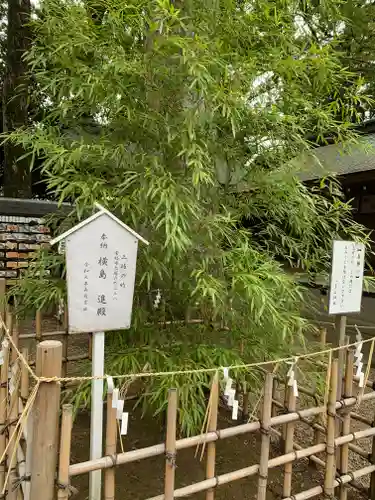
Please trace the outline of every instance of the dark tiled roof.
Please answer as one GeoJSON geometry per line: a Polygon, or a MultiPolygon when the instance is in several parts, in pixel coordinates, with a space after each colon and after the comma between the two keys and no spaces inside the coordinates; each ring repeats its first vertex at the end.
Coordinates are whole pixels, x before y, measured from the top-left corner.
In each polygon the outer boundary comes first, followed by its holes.
{"type": "Polygon", "coordinates": [[[69,212],[72,208],[71,204],[66,203],[60,204],[56,202],[34,199],[21,199],[0,197],[0,215],[19,216],[30,216],[41,217],[50,213],[56,212],[60,210],[69,212]]]}

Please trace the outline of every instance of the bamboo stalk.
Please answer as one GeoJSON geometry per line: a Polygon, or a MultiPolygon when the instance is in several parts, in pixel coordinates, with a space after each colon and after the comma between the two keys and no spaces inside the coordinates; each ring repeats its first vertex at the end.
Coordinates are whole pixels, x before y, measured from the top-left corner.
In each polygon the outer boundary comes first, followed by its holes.
{"type": "Polygon", "coordinates": [[[63,348],[63,354],[62,375],[64,377],[66,377],[67,372],[68,356],[69,334],[68,335],[69,330],[68,321],[68,311],[66,303],[64,306],[64,313],[63,328],[65,332],[65,334],[62,339],[63,348]]]}
{"type": "MultiPolygon", "coordinates": [[[[113,396],[111,393],[107,393],[107,410],[106,433],[106,440],[105,449],[106,455],[111,456],[115,464],[116,463],[117,439],[117,408],[112,408],[112,400],[113,396]]],[[[115,467],[106,470],[104,476],[104,500],[114,500],[115,496],[115,467]]]]}
{"type": "MultiPolygon", "coordinates": [[[[55,330],[51,331],[43,332],[43,337],[45,338],[49,337],[62,336],[67,335],[66,331],[60,330],[55,330]]],[[[21,334],[19,335],[19,339],[37,339],[37,337],[36,333],[28,333],[26,334],[21,334]]],[[[68,334],[70,338],[70,336],[83,335],[87,335],[87,333],[81,332],[69,332],[68,334]]]]}
{"type": "MultiPolygon", "coordinates": [[[[27,401],[29,394],[29,372],[25,364],[22,363],[21,370],[21,385],[20,396],[23,401],[27,401]]],[[[26,361],[29,357],[29,353],[27,348],[23,348],[22,350],[22,354],[26,361]]]]}
{"type": "MultiPolygon", "coordinates": [[[[219,397],[219,386],[218,373],[216,372],[213,379],[211,390],[211,409],[209,418],[207,432],[216,432],[217,428],[218,407],[219,397]]],[[[215,478],[216,447],[215,442],[210,442],[207,446],[206,478],[208,479],[215,478]]],[[[214,489],[210,487],[206,494],[206,500],[214,500],[214,489]]]]}
{"type": "Polygon", "coordinates": [[[42,313],[40,309],[39,308],[36,312],[36,333],[35,338],[37,343],[41,342],[42,340],[42,313]]]}
{"type": "Polygon", "coordinates": [[[173,500],[174,496],[175,475],[176,461],[176,436],[177,414],[177,389],[170,389],[168,393],[168,401],[167,424],[166,447],[165,481],[164,495],[166,500],[173,500]]]}
{"type": "MultiPolygon", "coordinates": [[[[288,407],[288,387],[287,382],[288,382],[287,378],[283,381],[284,383],[284,403],[282,407],[284,409],[288,407]]],[[[287,430],[287,425],[284,425],[282,429],[281,446],[283,450],[285,447],[286,434],[287,430]]]]}
{"type": "Polygon", "coordinates": [[[243,395],[242,414],[242,420],[243,422],[247,422],[249,419],[249,392],[244,392],[243,395]]]}
{"type": "MultiPolygon", "coordinates": [[[[292,469],[293,465],[291,461],[285,465],[284,474],[283,497],[291,495],[292,473],[292,469]]],[[[287,424],[286,430],[285,453],[293,452],[294,447],[294,431],[295,423],[291,422],[287,424]]],[[[288,404],[288,412],[294,412],[296,408],[296,397],[294,393],[293,387],[289,387],[288,404]]]]}
{"type": "MultiPolygon", "coordinates": [[[[352,396],[353,382],[353,371],[354,355],[353,350],[348,350],[346,357],[345,377],[344,390],[343,398],[348,398],[352,396]]],[[[348,444],[344,444],[340,449],[341,450],[340,457],[340,475],[348,473],[349,463],[349,448],[348,444]]],[[[343,417],[342,433],[344,436],[350,434],[350,412],[347,408],[343,417]]],[[[347,500],[347,488],[344,484],[340,488],[340,500],[347,500]]]]}
{"type": "MultiPolygon", "coordinates": [[[[260,429],[260,425],[259,421],[252,422],[207,433],[203,435],[199,435],[181,439],[176,441],[176,449],[179,450],[194,447],[203,442],[208,443],[249,433],[254,432],[260,429]]],[[[162,455],[165,451],[165,444],[161,443],[153,446],[118,454],[117,459],[117,465],[120,465],[155,456],[162,455]]],[[[113,462],[110,457],[104,457],[87,461],[75,464],[70,466],[69,471],[70,476],[74,476],[84,474],[93,471],[113,467],[113,462]]],[[[297,421],[301,418],[311,417],[322,413],[327,409],[323,406],[306,409],[291,413],[271,418],[271,423],[272,427],[278,426],[290,422],[297,421]]],[[[339,445],[348,442],[375,435],[375,428],[370,428],[363,431],[359,431],[347,436],[342,436],[337,439],[339,445]]],[[[348,407],[356,405],[356,398],[352,397],[341,401],[336,402],[336,408],[348,407]]],[[[364,394],[362,401],[367,401],[375,399],[375,392],[364,394]]],[[[323,443],[320,452],[326,448],[323,443]]]]}
{"type": "Polygon", "coordinates": [[[270,443],[271,414],[272,410],[272,399],[273,375],[270,373],[266,375],[264,390],[263,403],[261,421],[261,430],[262,434],[261,447],[261,451],[259,469],[257,500],[265,500],[266,498],[268,473],[268,467],[270,443]]]}
{"type": "MultiPolygon", "coordinates": [[[[320,343],[322,346],[324,348],[326,344],[327,330],[326,328],[320,328],[320,343]]],[[[314,431],[314,440],[313,442],[317,444],[321,442],[322,442],[322,436],[320,431],[316,429],[314,431]]],[[[302,393],[304,392],[304,388],[301,388],[299,387],[300,392],[302,393]]]]}
{"type": "Polygon", "coordinates": [[[10,404],[8,410],[9,437],[10,443],[8,451],[8,459],[7,464],[9,473],[8,494],[8,500],[17,500],[17,489],[14,489],[13,485],[17,480],[17,464],[16,449],[17,443],[14,437],[18,431],[16,427],[18,420],[19,385],[20,382],[18,360],[16,359],[12,366],[12,376],[14,387],[12,394],[10,396],[10,404]]]}
{"type": "Polygon", "coordinates": [[[328,497],[332,497],[334,493],[335,461],[335,431],[336,409],[337,381],[338,377],[338,359],[332,360],[329,395],[327,410],[327,426],[326,449],[327,458],[326,459],[326,466],[324,482],[324,494],[328,497]]]}
{"type": "Polygon", "coordinates": [[[273,381],[272,392],[272,409],[271,413],[272,417],[277,416],[278,412],[277,411],[277,406],[273,404],[274,401],[277,400],[278,381],[278,377],[274,377],[273,381]]]}
{"type": "Polygon", "coordinates": [[[69,466],[70,462],[71,440],[73,416],[73,407],[70,403],[62,406],[62,421],[61,425],[60,448],[58,478],[58,489],[57,498],[60,500],[68,500],[69,496],[69,466]]]}
{"type": "Polygon", "coordinates": [[[354,420],[356,420],[365,424],[371,426],[373,425],[373,421],[364,417],[363,416],[358,414],[354,412],[350,412],[350,417],[354,420]]]}
{"type": "MultiPolygon", "coordinates": [[[[8,377],[9,355],[9,348],[8,341],[5,341],[2,346],[3,356],[3,363],[1,367],[1,374],[0,397],[0,456],[2,456],[4,452],[6,445],[6,432],[5,434],[7,415],[7,399],[8,377]]],[[[6,458],[0,463],[0,493],[4,487],[6,468],[6,458]]]]}

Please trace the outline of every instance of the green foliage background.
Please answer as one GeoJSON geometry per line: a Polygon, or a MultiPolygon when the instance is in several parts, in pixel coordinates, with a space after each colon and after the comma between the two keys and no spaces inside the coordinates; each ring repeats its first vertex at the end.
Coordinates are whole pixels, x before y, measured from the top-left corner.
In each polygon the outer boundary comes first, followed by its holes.
{"type": "MultiPolygon", "coordinates": [[[[150,369],[158,371],[229,365],[275,357],[304,348],[303,335],[309,324],[301,315],[304,292],[285,268],[285,264],[313,275],[317,272],[328,273],[332,240],[339,237],[370,243],[366,231],[352,220],[350,208],[343,200],[338,183],[325,178],[318,187],[306,187],[287,162],[312,146],[310,138],[355,141],[354,123],[360,119],[361,110],[372,102],[361,77],[344,67],[335,34],[323,43],[302,29],[298,20],[308,7],[321,20],[329,18],[339,23],[343,18],[341,1],[305,2],[286,0],[221,1],[115,0],[78,3],[72,0],[43,0],[35,27],[36,38],[27,58],[38,95],[46,105],[43,119],[11,134],[9,139],[23,145],[30,153],[30,162],[41,158],[49,189],[61,201],[73,201],[75,210],[62,221],[51,221],[60,232],[91,213],[95,200],[103,204],[151,242],[139,251],[132,330],[107,336],[108,350],[107,371],[115,374],[150,369]],[[163,296],[159,309],[152,305],[158,288],[163,296]],[[185,326],[164,326],[170,320],[187,320],[185,326]],[[203,320],[200,326],[189,324],[191,317],[203,320]]],[[[180,421],[186,433],[198,430],[205,406],[204,388],[210,383],[207,376],[157,379],[143,387],[148,396],[141,401],[158,412],[164,407],[167,387],[181,385],[180,421]]],[[[49,305],[65,295],[62,255],[41,254],[25,279],[13,290],[25,309],[49,305]],[[40,270],[52,268],[52,276],[40,278],[40,270]]],[[[257,373],[240,372],[239,381],[256,387],[257,373]]]]}

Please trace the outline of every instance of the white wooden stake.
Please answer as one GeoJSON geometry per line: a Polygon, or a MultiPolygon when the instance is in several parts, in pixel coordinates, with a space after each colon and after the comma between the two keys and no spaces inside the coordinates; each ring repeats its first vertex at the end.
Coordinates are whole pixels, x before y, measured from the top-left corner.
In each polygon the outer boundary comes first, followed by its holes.
{"type": "MultiPolygon", "coordinates": [[[[92,399],[91,404],[90,446],[90,460],[102,458],[103,434],[103,380],[93,380],[92,383],[91,395],[92,399]]],[[[105,336],[104,332],[97,332],[92,334],[92,376],[104,376],[104,344],[105,336]]],[[[101,500],[101,481],[102,479],[101,470],[90,472],[89,493],[89,500],[101,500]]]]}

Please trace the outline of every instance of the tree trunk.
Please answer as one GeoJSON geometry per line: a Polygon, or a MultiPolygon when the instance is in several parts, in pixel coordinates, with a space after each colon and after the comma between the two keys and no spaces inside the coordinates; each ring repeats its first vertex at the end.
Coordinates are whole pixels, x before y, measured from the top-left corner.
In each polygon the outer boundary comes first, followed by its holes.
{"type": "MultiPolygon", "coordinates": [[[[10,132],[28,124],[28,93],[29,81],[27,65],[23,58],[25,53],[30,47],[31,43],[30,14],[30,0],[8,0],[7,31],[7,43],[6,66],[3,93],[3,126],[4,132],[10,132]]],[[[19,159],[25,152],[22,146],[6,142],[4,150],[4,196],[26,198],[31,197],[31,174],[28,158],[19,159]]]]}

